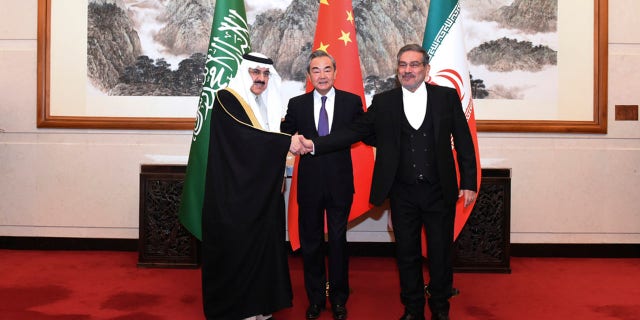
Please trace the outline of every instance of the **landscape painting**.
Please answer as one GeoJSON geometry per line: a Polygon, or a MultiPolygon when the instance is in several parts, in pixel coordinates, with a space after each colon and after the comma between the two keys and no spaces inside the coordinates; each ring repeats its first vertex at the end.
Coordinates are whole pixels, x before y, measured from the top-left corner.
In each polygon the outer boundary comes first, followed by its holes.
{"type": "MultiPolygon", "coordinates": [[[[203,79],[204,66],[216,0],[86,0],[80,1],[38,0],[38,127],[154,129],[192,129],[203,79]]],[[[479,131],[534,132],[606,132],[607,79],[607,0],[460,0],[476,119],[479,131]]],[[[373,95],[396,86],[396,52],[407,43],[422,43],[430,0],[352,0],[360,63],[367,106],[373,95]]],[[[305,69],[314,38],[319,0],[244,0],[250,30],[252,50],[270,56],[283,80],[283,100],[305,91],[305,69]]]]}
{"type": "MultiPolygon", "coordinates": [[[[90,88],[108,95],[141,96],[198,96],[199,92],[215,2],[207,0],[172,1],[160,0],[90,0],[88,6],[88,76],[90,88]]],[[[526,99],[532,97],[545,97],[553,102],[557,97],[557,0],[467,0],[461,2],[467,33],[468,55],[475,99],[526,99]]],[[[353,1],[364,84],[368,95],[394,87],[395,53],[405,43],[421,43],[429,5],[428,1],[379,0],[375,1],[353,1]]],[[[291,96],[301,93],[304,87],[304,70],[307,56],[311,52],[319,0],[293,0],[270,1],[246,0],[246,6],[253,50],[264,53],[274,59],[276,68],[287,85],[285,95],[291,96]]]]}

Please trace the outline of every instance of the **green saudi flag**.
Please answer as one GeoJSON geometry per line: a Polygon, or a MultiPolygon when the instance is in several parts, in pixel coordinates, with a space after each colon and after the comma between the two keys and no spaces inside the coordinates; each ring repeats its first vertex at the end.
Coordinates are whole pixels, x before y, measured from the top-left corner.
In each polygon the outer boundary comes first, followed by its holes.
{"type": "Polygon", "coordinates": [[[216,92],[226,87],[231,79],[235,76],[243,55],[250,51],[250,41],[245,8],[243,0],[218,0],[215,5],[212,27],[205,68],[205,75],[199,101],[195,126],[192,139],[179,213],[179,220],[197,239],[202,240],[202,229],[201,222],[208,157],[210,126],[210,112],[213,106],[216,92]]]}

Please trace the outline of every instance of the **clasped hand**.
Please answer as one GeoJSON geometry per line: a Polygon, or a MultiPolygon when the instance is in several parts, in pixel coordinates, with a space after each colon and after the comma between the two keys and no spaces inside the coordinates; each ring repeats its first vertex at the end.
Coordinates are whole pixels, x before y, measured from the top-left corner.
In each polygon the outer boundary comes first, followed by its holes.
{"type": "Polygon", "coordinates": [[[314,145],[312,141],[299,134],[294,134],[291,138],[291,142],[289,151],[295,155],[303,155],[312,152],[314,149],[314,145]]]}

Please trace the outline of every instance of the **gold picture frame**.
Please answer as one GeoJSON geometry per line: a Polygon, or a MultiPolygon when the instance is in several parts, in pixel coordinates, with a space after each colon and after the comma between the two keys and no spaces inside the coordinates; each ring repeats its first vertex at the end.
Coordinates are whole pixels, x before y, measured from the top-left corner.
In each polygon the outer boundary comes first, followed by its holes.
{"type": "MultiPolygon", "coordinates": [[[[42,128],[144,129],[185,130],[193,129],[195,121],[191,114],[195,115],[197,104],[197,97],[192,97],[187,104],[180,102],[174,104],[184,107],[184,114],[179,116],[162,114],[151,116],[128,115],[126,111],[116,116],[94,116],[71,112],[61,114],[52,111],[52,62],[52,42],[56,41],[56,30],[52,30],[51,24],[53,3],[66,3],[53,0],[38,0],[37,79],[37,127],[42,128]]],[[[607,133],[607,82],[608,60],[608,0],[594,0],[593,23],[593,45],[584,45],[586,50],[593,50],[593,66],[585,70],[584,76],[593,77],[593,91],[585,94],[593,94],[592,105],[579,104],[571,107],[592,114],[592,119],[561,119],[541,120],[507,119],[496,120],[476,117],[477,129],[484,132],[546,132],[569,133],[607,133]]],[[[86,1],[77,2],[66,2],[72,6],[86,6],[86,1]]],[[[78,101],[75,105],[86,108],[83,101],[78,101]]],[[[66,18],[60,23],[73,24],[68,22],[66,18]]],[[[123,97],[119,99],[130,100],[135,99],[123,97]]],[[[77,91],[82,91],[83,87],[78,87],[77,91]]],[[[153,105],[148,103],[140,103],[144,105],[153,105]]]]}
{"type": "MultiPolygon", "coordinates": [[[[508,120],[497,120],[479,119],[476,112],[477,131],[490,132],[545,132],[568,133],[607,133],[607,117],[608,53],[608,0],[594,0],[593,25],[593,45],[581,49],[593,51],[593,63],[592,67],[593,73],[587,68],[582,76],[593,77],[593,104],[570,106],[574,108],[583,108],[582,111],[592,114],[592,119],[588,120],[524,120],[520,119],[508,120]]],[[[575,12],[571,12],[567,15],[574,19],[575,12]]],[[[572,33],[564,36],[572,37],[572,33]]],[[[578,42],[577,46],[584,45],[578,42]]]]}
{"type": "MultiPolygon", "coordinates": [[[[197,97],[188,97],[190,101],[188,105],[190,111],[185,111],[188,115],[179,117],[170,116],[88,116],[71,114],[59,115],[52,112],[52,79],[52,52],[51,48],[52,42],[52,31],[51,24],[53,3],[75,6],[81,9],[87,6],[86,1],[73,1],[63,2],[52,0],[38,0],[37,53],[37,128],[70,128],[93,129],[143,129],[166,130],[193,130],[195,123],[195,117],[197,105],[197,97]]],[[[72,12],[69,16],[71,21],[67,22],[65,18],[62,23],[73,24],[79,21],[71,22],[74,18],[72,12]]],[[[119,97],[119,101],[135,98],[119,97]]],[[[73,29],[77,29],[77,25],[69,25],[73,29]]],[[[86,33],[86,28],[82,31],[86,33]]]]}

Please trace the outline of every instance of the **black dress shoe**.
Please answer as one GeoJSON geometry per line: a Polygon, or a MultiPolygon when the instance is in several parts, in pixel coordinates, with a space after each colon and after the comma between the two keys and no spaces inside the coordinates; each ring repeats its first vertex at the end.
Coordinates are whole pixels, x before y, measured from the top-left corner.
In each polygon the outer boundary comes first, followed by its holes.
{"type": "Polygon", "coordinates": [[[306,319],[315,319],[319,318],[321,311],[324,308],[320,305],[316,304],[312,304],[307,308],[306,313],[306,319]]]}
{"type": "Polygon", "coordinates": [[[425,320],[424,315],[418,314],[413,314],[409,312],[405,311],[405,312],[401,318],[399,319],[402,320],[425,320]]]}
{"type": "Polygon", "coordinates": [[[432,313],[432,320],[450,320],[450,319],[447,312],[435,312],[437,313],[432,313]]]}
{"type": "Polygon", "coordinates": [[[339,304],[335,304],[337,305],[332,305],[333,318],[336,320],[343,320],[347,319],[347,310],[345,305],[339,304]]]}

